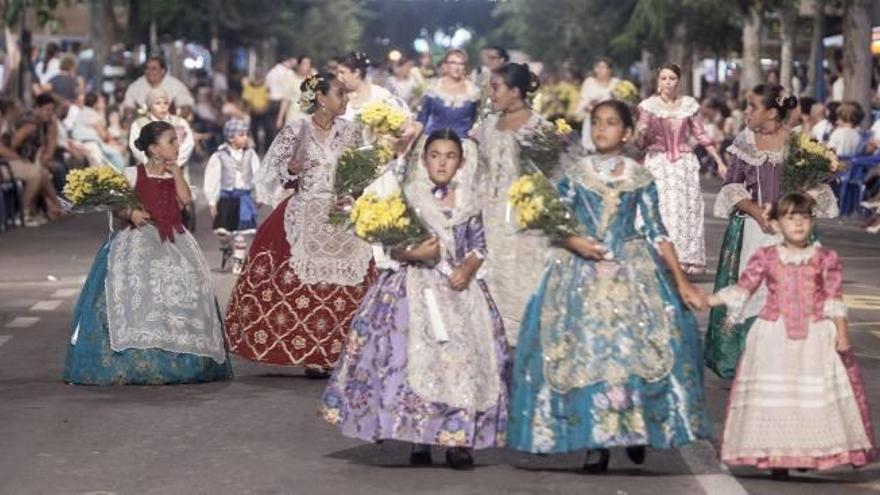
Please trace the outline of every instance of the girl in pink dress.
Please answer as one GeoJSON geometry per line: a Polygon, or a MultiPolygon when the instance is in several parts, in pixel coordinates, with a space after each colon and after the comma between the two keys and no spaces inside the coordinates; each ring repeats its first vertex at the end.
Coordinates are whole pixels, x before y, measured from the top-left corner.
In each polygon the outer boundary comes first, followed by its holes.
{"type": "Polygon", "coordinates": [[[729,465],[748,465],[773,470],[774,475],[785,476],[788,469],[825,469],[844,464],[862,466],[870,462],[875,453],[875,442],[863,382],[852,351],[847,330],[846,309],[842,300],[842,268],[836,251],[809,242],[816,202],[806,193],[790,193],[777,202],[770,213],[774,226],[784,236],[781,244],[759,248],[736,283],[708,298],[711,305],[727,305],[732,314],[740,311],[752,293],[765,282],[769,293],[766,302],[749,334],[730,395],[721,449],[721,461],[729,465]]]}

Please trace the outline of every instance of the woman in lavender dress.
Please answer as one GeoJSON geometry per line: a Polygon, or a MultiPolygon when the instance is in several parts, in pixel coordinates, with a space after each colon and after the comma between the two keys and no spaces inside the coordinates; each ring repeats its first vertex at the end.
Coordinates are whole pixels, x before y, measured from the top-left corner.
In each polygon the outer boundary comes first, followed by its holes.
{"type": "Polygon", "coordinates": [[[399,262],[398,268],[384,270],[367,294],[355,316],[343,352],[322,399],[321,413],[327,421],[340,427],[343,434],[370,442],[391,439],[414,443],[411,464],[431,464],[430,445],[446,446],[446,462],[455,469],[471,468],[474,461],[470,450],[503,446],[507,417],[507,393],[505,381],[508,353],[502,322],[479,271],[487,251],[480,212],[467,184],[458,184],[454,176],[462,160],[462,144],[456,134],[448,129],[435,132],[427,139],[424,156],[426,167],[412,167],[404,187],[405,196],[426,226],[437,236],[407,250],[392,250],[391,257],[399,262]],[[457,308],[442,313],[439,308],[457,308]]]}

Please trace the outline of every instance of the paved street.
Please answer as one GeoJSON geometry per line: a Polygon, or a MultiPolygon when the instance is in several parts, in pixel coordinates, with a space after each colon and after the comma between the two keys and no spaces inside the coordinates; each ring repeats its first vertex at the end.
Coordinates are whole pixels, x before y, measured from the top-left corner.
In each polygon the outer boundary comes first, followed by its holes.
{"type": "MultiPolygon", "coordinates": [[[[713,445],[701,444],[679,451],[651,451],[644,466],[633,466],[621,451],[613,453],[610,474],[594,477],[578,473],[583,454],[543,457],[514,454],[507,451],[478,452],[476,470],[457,473],[445,467],[441,450],[435,450],[435,466],[427,468],[408,467],[408,446],[393,441],[374,446],[347,439],[317,417],[316,410],[324,382],[305,379],[298,370],[256,365],[235,359],[236,378],[233,382],[185,386],[96,388],[65,385],[60,381],[73,306],[90,264],[107,231],[106,217],[100,214],[68,218],[50,226],[0,234],[0,495],[49,494],[354,494],[366,493],[523,494],[541,493],[628,494],[860,494],[880,491],[880,463],[855,472],[847,469],[818,474],[794,474],[792,481],[773,482],[765,472],[742,470],[734,477],[717,465],[713,445]]],[[[845,289],[851,313],[852,334],[872,402],[875,425],[880,423],[880,239],[857,231],[851,221],[821,223],[824,243],[839,250],[845,266],[845,289]]],[[[711,376],[706,383],[714,419],[719,426],[728,390],[724,383],[711,376]]],[[[208,217],[202,208],[197,236],[213,267],[219,266],[218,244],[207,230],[208,217]]],[[[724,222],[708,219],[709,254],[717,255],[724,222]]],[[[232,275],[214,272],[220,305],[224,307],[233,281],[232,275]]]]}

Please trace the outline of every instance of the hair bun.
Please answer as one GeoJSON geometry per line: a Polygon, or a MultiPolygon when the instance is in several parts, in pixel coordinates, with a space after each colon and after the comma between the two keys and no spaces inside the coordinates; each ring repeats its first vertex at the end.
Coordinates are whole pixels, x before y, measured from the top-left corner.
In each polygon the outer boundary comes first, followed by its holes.
{"type": "Polygon", "coordinates": [[[784,98],[783,105],[788,109],[793,109],[797,107],[798,105],[798,101],[797,97],[791,95],[784,98]]]}
{"type": "Polygon", "coordinates": [[[135,141],[134,146],[139,150],[143,152],[147,152],[147,146],[142,137],[139,136],[135,141]]]}
{"type": "Polygon", "coordinates": [[[529,81],[528,92],[533,93],[537,91],[541,86],[541,82],[538,76],[534,73],[530,71],[529,74],[529,81]]]}

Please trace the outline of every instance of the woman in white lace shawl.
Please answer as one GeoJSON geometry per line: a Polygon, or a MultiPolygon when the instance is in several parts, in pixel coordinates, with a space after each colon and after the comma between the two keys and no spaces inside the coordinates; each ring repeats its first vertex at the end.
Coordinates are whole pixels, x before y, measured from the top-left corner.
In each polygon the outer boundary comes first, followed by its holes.
{"type": "Polygon", "coordinates": [[[281,130],[268,151],[263,164],[263,184],[279,181],[294,192],[280,203],[259,228],[242,272],[233,290],[226,316],[226,329],[231,351],[243,357],[268,364],[305,366],[308,376],[319,376],[332,368],[342,348],[351,318],[375,275],[370,246],[343,229],[328,223],[328,214],[338,206],[333,184],[338,158],[345,149],[357,147],[362,143],[361,130],[358,125],[340,118],[347,106],[347,94],[335,75],[324,73],[308,77],[303,83],[300,104],[309,116],[295,121],[281,130]]]}
{"type": "MultiPolygon", "coordinates": [[[[748,260],[759,248],[778,244],[782,238],[771,228],[768,213],[769,207],[782,196],[783,153],[791,131],[784,125],[788,111],[796,107],[797,98],[783,95],[783,89],[780,85],[762,84],[754,88],[748,96],[746,115],[748,127],[739,134],[727,149],[731,157],[724,184],[716,200],[713,211],[716,217],[730,219],[723,241],[715,281],[715,291],[736,283],[748,260]]],[[[705,358],[707,366],[724,378],[733,378],[750,328],[766,299],[767,289],[762,285],[751,297],[735,321],[722,306],[711,311],[707,333],[705,358]]],[[[822,218],[832,218],[838,215],[837,201],[829,186],[823,185],[809,192],[817,201],[816,215],[822,218]]]]}
{"type": "Polygon", "coordinates": [[[484,221],[489,254],[487,262],[487,281],[494,295],[503,319],[509,343],[515,345],[522,315],[531,294],[537,286],[544,267],[545,258],[550,246],[545,236],[518,231],[508,199],[508,190],[520,174],[519,160],[520,146],[542,129],[553,126],[528,106],[526,96],[538,89],[539,83],[536,75],[530,72],[525,64],[510,63],[504,66],[491,77],[490,84],[492,106],[497,113],[491,115],[472,131],[472,138],[479,144],[479,165],[477,173],[478,190],[483,202],[484,221]]]}
{"type": "Polygon", "coordinates": [[[325,420],[339,426],[345,435],[371,442],[390,438],[413,443],[412,464],[430,464],[430,444],[448,447],[446,461],[452,468],[470,468],[474,462],[470,450],[502,446],[507,415],[505,373],[508,352],[501,320],[479,270],[487,253],[481,215],[472,190],[456,173],[462,163],[463,145],[453,130],[437,130],[427,138],[423,165],[416,159],[410,166],[404,190],[407,201],[435,236],[407,250],[392,249],[391,255],[400,265],[383,271],[357,311],[340,361],[323,396],[322,411],[325,420]]]}

